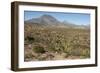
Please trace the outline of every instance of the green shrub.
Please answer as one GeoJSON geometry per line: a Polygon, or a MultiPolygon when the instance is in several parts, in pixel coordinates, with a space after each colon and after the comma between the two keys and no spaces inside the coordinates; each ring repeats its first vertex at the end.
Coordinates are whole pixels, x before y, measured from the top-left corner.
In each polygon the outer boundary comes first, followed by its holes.
{"type": "Polygon", "coordinates": [[[82,56],[84,56],[86,58],[90,57],[90,50],[88,49],[84,49],[82,52],[82,56]]]}

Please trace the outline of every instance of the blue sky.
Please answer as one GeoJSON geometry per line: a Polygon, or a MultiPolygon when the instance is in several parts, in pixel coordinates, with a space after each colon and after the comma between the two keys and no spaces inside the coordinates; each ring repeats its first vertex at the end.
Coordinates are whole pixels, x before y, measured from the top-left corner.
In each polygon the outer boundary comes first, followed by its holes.
{"type": "Polygon", "coordinates": [[[76,13],[69,13],[65,12],[67,13],[59,12],[49,12],[35,11],[24,11],[24,20],[28,20],[34,18],[39,18],[41,16],[47,14],[45,15],[50,15],[54,17],[58,20],[62,22],[65,21],[73,23],[79,25],[86,25],[90,24],[90,14],[76,13]]]}

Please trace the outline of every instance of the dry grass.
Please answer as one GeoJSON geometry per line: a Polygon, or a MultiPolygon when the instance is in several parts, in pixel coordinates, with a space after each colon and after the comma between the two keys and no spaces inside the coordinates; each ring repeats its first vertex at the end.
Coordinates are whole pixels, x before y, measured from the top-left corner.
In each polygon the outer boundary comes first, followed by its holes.
{"type": "Polygon", "coordinates": [[[35,61],[46,60],[56,60],[60,59],[58,60],[67,59],[79,59],[90,58],[90,33],[89,29],[81,29],[77,28],[79,29],[67,28],[59,28],[53,27],[53,28],[40,26],[26,25],[25,26],[25,33],[24,31],[25,35],[24,34],[25,38],[25,42],[24,40],[25,46],[24,45],[25,49],[25,52],[28,52],[26,55],[26,53],[24,54],[25,56],[24,60],[27,61],[32,61],[37,60],[35,61]],[[27,50],[28,48],[28,51],[27,50]]]}

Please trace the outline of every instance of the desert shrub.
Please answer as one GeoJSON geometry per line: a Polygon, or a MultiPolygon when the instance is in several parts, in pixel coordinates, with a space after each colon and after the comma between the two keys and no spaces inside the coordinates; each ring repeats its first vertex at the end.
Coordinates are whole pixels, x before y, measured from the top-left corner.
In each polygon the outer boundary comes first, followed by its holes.
{"type": "MultiPolygon", "coordinates": [[[[31,31],[26,30],[25,33],[25,41],[27,41],[27,43],[32,45],[32,51],[38,54],[42,54],[40,55],[47,53],[45,52],[53,53],[54,56],[58,54],[59,54],[60,54],[66,58],[72,56],[78,56],[77,58],[83,57],[85,58],[89,58],[90,56],[90,40],[89,31],[85,29],[77,29],[59,28],[61,29],[57,28],[41,27],[37,26],[39,27],[32,27],[28,29],[31,31]],[[64,55],[61,54],[64,53],[64,55]],[[57,54],[55,54],[56,52],[57,54]]],[[[46,57],[40,56],[36,59],[39,60],[45,60],[48,58],[46,57]]],[[[50,58],[50,60],[52,59],[54,58],[50,58]]]]}
{"type": "Polygon", "coordinates": [[[27,36],[26,38],[25,36],[25,41],[26,41],[31,44],[34,42],[35,38],[31,36],[27,36]]]}
{"type": "Polygon", "coordinates": [[[82,51],[82,57],[83,55],[85,59],[86,58],[90,57],[90,50],[88,49],[86,49],[82,51]]]}
{"type": "Polygon", "coordinates": [[[37,53],[45,53],[44,47],[39,45],[37,45],[33,47],[33,51],[37,53]]]}
{"type": "Polygon", "coordinates": [[[40,61],[45,60],[47,59],[44,57],[38,57],[37,59],[40,61]]]}
{"type": "Polygon", "coordinates": [[[24,56],[27,60],[27,58],[30,59],[33,57],[32,53],[29,53],[24,56]]]}

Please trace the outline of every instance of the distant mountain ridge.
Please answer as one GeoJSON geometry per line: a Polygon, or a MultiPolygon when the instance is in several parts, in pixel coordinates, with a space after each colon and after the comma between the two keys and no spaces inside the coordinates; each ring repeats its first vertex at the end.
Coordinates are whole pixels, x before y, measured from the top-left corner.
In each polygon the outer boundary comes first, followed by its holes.
{"type": "Polygon", "coordinates": [[[43,15],[38,18],[33,18],[25,21],[24,20],[25,24],[29,24],[43,26],[47,26],[60,27],[65,27],[70,28],[68,27],[73,28],[89,28],[89,24],[88,26],[86,25],[76,25],[76,24],[65,21],[63,22],[58,21],[56,18],[50,15],[43,15]]]}

